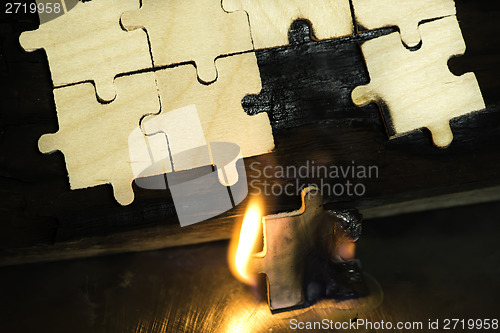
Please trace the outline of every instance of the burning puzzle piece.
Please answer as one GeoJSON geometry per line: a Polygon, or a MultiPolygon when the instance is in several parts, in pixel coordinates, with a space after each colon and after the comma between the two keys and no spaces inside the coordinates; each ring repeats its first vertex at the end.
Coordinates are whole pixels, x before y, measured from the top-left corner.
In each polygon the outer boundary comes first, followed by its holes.
{"type": "Polygon", "coordinates": [[[271,48],[286,45],[288,44],[288,32],[293,21],[300,19],[306,19],[312,21],[315,37],[321,40],[336,38],[351,35],[353,34],[353,25],[349,0],[321,0],[311,1],[289,0],[222,0],[222,7],[229,12],[234,12],[242,10],[248,13],[249,20],[252,37],[255,49],[271,48]]]}
{"type": "Polygon", "coordinates": [[[411,51],[405,48],[401,42],[399,33],[394,33],[367,41],[361,46],[371,80],[369,84],[355,88],[352,93],[353,103],[360,107],[375,102],[382,107],[386,106],[390,115],[390,121],[394,135],[390,134],[391,138],[425,127],[431,131],[434,143],[437,147],[445,148],[453,141],[453,135],[449,122],[453,118],[484,109],[485,105],[474,73],[467,73],[458,77],[452,74],[447,67],[447,62],[451,57],[464,54],[466,48],[456,16],[451,16],[421,25],[422,45],[418,51],[411,51]]]}
{"type": "Polygon", "coordinates": [[[323,209],[323,195],[314,187],[308,187],[301,192],[302,204],[300,209],[292,212],[266,216],[262,221],[263,225],[264,243],[263,251],[252,256],[249,263],[249,270],[253,273],[263,273],[267,275],[268,289],[268,299],[271,310],[278,310],[303,305],[307,299],[305,286],[308,282],[306,276],[309,270],[309,263],[316,258],[325,257],[325,264],[314,268],[313,271],[323,270],[331,263],[351,263],[355,261],[344,261],[338,253],[343,243],[356,241],[361,231],[360,216],[350,220],[350,226],[344,223],[352,217],[347,214],[339,214],[323,209]]]}

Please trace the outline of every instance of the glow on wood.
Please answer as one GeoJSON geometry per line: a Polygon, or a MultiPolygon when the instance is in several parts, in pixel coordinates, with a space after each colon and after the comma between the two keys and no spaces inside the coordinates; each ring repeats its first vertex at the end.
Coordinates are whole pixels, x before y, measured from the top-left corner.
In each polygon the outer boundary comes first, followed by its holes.
{"type": "Polygon", "coordinates": [[[51,153],[58,150],[64,153],[71,189],[80,189],[105,184],[112,184],[115,198],[121,205],[126,205],[132,202],[134,198],[132,187],[132,182],[134,178],[129,151],[129,136],[139,125],[139,121],[144,114],[158,112],[160,107],[153,73],[147,73],[116,78],[117,95],[115,100],[108,104],[101,104],[95,99],[94,88],[90,83],[86,83],[55,89],[54,93],[60,130],[56,133],[43,135],[39,141],[39,150],[44,153],[51,153]]]}
{"type": "Polygon", "coordinates": [[[349,1],[347,0],[317,0],[313,1],[295,0],[222,0],[222,5],[225,11],[231,12],[242,10],[248,13],[251,31],[255,49],[269,48],[281,46],[288,44],[288,33],[291,23],[298,19],[305,19],[311,21],[315,37],[320,40],[336,38],[353,34],[353,24],[349,1]]]}
{"type": "Polygon", "coordinates": [[[124,27],[131,30],[144,28],[147,32],[151,45],[154,66],[164,66],[194,61],[196,64],[198,76],[201,81],[207,83],[214,81],[217,77],[217,72],[214,61],[218,56],[246,51],[252,49],[252,45],[247,16],[244,12],[228,14],[222,10],[220,0],[143,0],[141,8],[137,11],[124,13],[121,19],[124,27]]]}
{"type": "Polygon", "coordinates": [[[94,81],[96,88],[97,96],[104,101],[110,101],[115,98],[116,92],[113,81],[117,74],[135,71],[152,67],[147,37],[144,31],[127,32],[121,28],[119,20],[121,15],[124,11],[136,9],[140,6],[138,0],[95,0],[88,2],[80,2],[69,12],[53,20],[41,25],[38,30],[21,33],[20,42],[25,51],[32,51],[42,48],[46,50],[52,76],[53,83],[55,87],[87,81],[94,81]]]}
{"type": "Polygon", "coordinates": [[[326,212],[323,208],[323,197],[316,187],[307,187],[301,191],[302,204],[299,210],[267,216],[263,217],[263,251],[253,255],[248,264],[249,270],[251,274],[266,273],[268,285],[268,297],[270,308],[274,310],[286,308],[303,304],[305,300],[304,287],[304,273],[308,254],[320,244],[326,238],[330,237],[333,230],[333,223],[332,218],[325,218],[326,212]]]}
{"type": "Polygon", "coordinates": [[[447,67],[447,62],[451,57],[464,54],[466,48],[457,19],[453,16],[421,25],[423,47],[417,51],[408,51],[401,42],[399,33],[394,33],[368,41],[361,46],[371,79],[369,85],[357,87],[352,93],[353,102],[360,107],[372,102],[386,105],[390,113],[392,126],[397,136],[425,127],[431,131],[434,143],[438,147],[447,147],[454,139],[449,123],[450,119],[486,108],[475,75],[471,72],[458,77],[452,74],[447,67]]]}
{"type": "Polygon", "coordinates": [[[390,26],[398,26],[400,30],[402,40],[407,46],[412,47],[417,46],[421,40],[421,36],[419,30],[419,23],[425,20],[439,18],[456,14],[455,4],[453,0],[353,0],[353,4],[356,22],[364,28],[370,30],[390,26]]]}

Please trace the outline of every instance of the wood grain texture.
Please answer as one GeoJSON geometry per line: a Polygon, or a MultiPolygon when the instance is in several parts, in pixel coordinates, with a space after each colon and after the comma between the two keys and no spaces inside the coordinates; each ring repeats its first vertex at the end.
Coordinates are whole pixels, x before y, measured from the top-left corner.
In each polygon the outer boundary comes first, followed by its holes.
{"type": "Polygon", "coordinates": [[[184,0],[165,1],[157,0],[143,0],[141,8],[137,11],[124,13],[121,19],[123,26],[129,30],[134,30],[144,28],[147,32],[151,46],[154,66],[165,66],[188,62],[195,62],[197,70],[198,77],[202,82],[207,83],[215,81],[217,77],[217,71],[214,62],[218,56],[250,50],[252,45],[248,21],[245,13],[226,13],[222,10],[220,0],[205,0],[201,1],[193,0],[188,1],[184,0]]]}
{"type": "Polygon", "coordinates": [[[311,22],[313,27],[314,35],[318,40],[330,39],[352,35],[353,33],[353,24],[349,0],[319,0],[311,1],[289,0],[222,0],[222,6],[226,11],[231,12],[242,10],[248,13],[249,20],[252,37],[255,49],[269,48],[282,46],[288,44],[288,34],[291,24],[296,20],[301,19],[305,19],[311,22]]]}
{"type": "Polygon", "coordinates": [[[369,30],[392,26],[397,26],[401,34],[401,39],[408,47],[415,47],[420,43],[421,39],[419,31],[419,25],[422,21],[454,15],[456,14],[455,4],[454,0],[358,0],[352,0],[357,25],[369,30]]]}
{"type": "Polygon", "coordinates": [[[451,119],[476,111],[483,110],[485,106],[479,86],[474,73],[466,73],[459,77],[452,74],[446,65],[451,57],[464,54],[466,48],[456,16],[451,16],[421,25],[422,39],[422,47],[416,51],[409,51],[400,43],[400,34],[394,33],[368,41],[361,46],[371,79],[368,85],[358,87],[352,92],[353,102],[360,107],[372,102],[386,105],[390,114],[390,119],[385,121],[394,127],[395,137],[426,126],[431,131],[434,143],[437,147],[444,148],[451,144],[453,137],[449,123],[451,119]]]}
{"type": "Polygon", "coordinates": [[[64,153],[71,189],[80,189],[105,184],[112,184],[116,200],[123,205],[130,204],[134,197],[132,186],[134,177],[131,166],[132,162],[129,151],[129,138],[132,133],[139,128],[139,121],[143,115],[157,111],[160,107],[153,73],[145,73],[122,77],[116,79],[117,97],[113,102],[108,104],[101,104],[95,100],[92,84],[87,83],[55,89],[54,94],[57,109],[59,125],[59,131],[54,134],[47,134],[41,137],[39,143],[39,150],[44,153],[51,153],[58,149],[64,153]]]}
{"type": "MultiPolygon", "coordinates": [[[[241,105],[241,101],[245,95],[258,93],[261,89],[260,76],[255,54],[250,53],[217,59],[216,63],[219,70],[219,76],[216,82],[209,85],[200,84],[196,79],[196,74],[194,66],[188,65],[157,71],[155,73],[160,95],[163,114],[195,104],[206,142],[227,142],[234,143],[240,146],[244,158],[270,152],[274,147],[272,131],[268,116],[264,113],[253,116],[247,115],[241,105]]],[[[143,121],[145,133],[150,134],[161,131],[169,135],[169,129],[176,124],[166,124],[163,128],[161,123],[153,121],[155,115],[146,117],[143,121]]],[[[184,132],[172,137],[172,144],[177,144],[173,151],[183,152],[182,140],[188,133],[184,132]]],[[[178,116],[177,121],[187,121],[178,116]]]]}

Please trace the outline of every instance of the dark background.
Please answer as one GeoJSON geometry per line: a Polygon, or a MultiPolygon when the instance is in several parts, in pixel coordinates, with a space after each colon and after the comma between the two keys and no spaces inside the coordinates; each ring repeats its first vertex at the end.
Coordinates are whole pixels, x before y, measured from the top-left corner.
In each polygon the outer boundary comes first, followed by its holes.
{"type": "MultiPolygon", "coordinates": [[[[359,244],[359,254],[366,270],[381,283],[386,296],[383,305],[365,316],[372,319],[423,320],[453,316],[460,318],[492,318],[498,311],[498,203],[388,217],[400,213],[500,200],[500,39],[497,32],[500,4],[494,1],[456,0],[457,14],[467,47],[466,55],[449,60],[450,71],[458,75],[472,70],[476,75],[488,109],[451,121],[455,142],[446,150],[434,148],[429,132],[424,129],[390,141],[377,105],[358,108],[351,103],[350,94],[355,87],[370,82],[359,46],[362,41],[398,30],[388,28],[336,40],[317,42],[311,39],[307,22],[295,22],[290,33],[291,46],[256,52],[264,88],[259,95],[245,97],[241,103],[249,114],[269,112],[277,149],[273,153],[244,160],[247,165],[256,161],[263,165],[302,165],[312,160],[325,165],[374,165],[379,167],[381,177],[366,181],[367,193],[364,197],[325,197],[327,208],[357,208],[366,216],[365,233],[359,244]]],[[[5,265],[154,249],[228,238],[234,220],[241,218],[245,203],[218,218],[187,228],[179,228],[169,191],[148,191],[135,187],[136,201],[123,208],[115,202],[110,185],[70,192],[63,154],[42,155],[36,147],[39,136],[58,130],[49,69],[43,50],[24,54],[17,39],[21,31],[37,29],[36,15],[1,15],[0,26],[0,264],[5,265]]],[[[226,242],[215,243],[161,251],[55,263],[5,267],[0,270],[0,325],[6,325],[5,332],[94,332],[98,331],[137,332],[224,330],[231,311],[242,310],[241,323],[256,323],[248,310],[266,305],[231,277],[225,264],[226,242]]],[[[268,197],[265,202],[267,214],[299,208],[299,197],[268,197]]],[[[278,331],[282,323],[262,313],[262,330],[273,327],[278,331]]],[[[285,184],[293,179],[272,179],[274,183],[285,184]]]]}

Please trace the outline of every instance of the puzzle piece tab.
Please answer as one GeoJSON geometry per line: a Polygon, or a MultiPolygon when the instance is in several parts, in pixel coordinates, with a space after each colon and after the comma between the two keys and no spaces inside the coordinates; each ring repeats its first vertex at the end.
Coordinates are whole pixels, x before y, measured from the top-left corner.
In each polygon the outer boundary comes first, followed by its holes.
{"type": "MultiPolygon", "coordinates": [[[[190,65],[185,65],[155,72],[162,105],[162,112],[158,115],[153,115],[143,118],[142,125],[146,134],[152,134],[163,131],[168,137],[170,149],[176,152],[182,152],[200,145],[205,142],[230,142],[240,146],[243,158],[270,152],[275,147],[269,119],[266,113],[250,116],[242,109],[241,100],[245,95],[258,93],[261,89],[260,76],[256,60],[255,54],[248,53],[217,59],[216,63],[219,70],[219,76],[216,82],[209,85],[200,84],[196,79],[196,69],[190,65]],[[194,105],[197,115],[190,112],[194,105]],[[168,115],[172,110],[176,112],[175,116],[168,115]],[[186,112],[177,114],[178,110],[186,110],[186,112]],[[196,123],[201,123],[201,128],[197,127],[196,123]]],[[[184,158],[178,159],[174,156],[174,171],[198,167],[205,160],[197,161],[192,158],[184,158]]],[[[228,177],[234,181],[234,173],[228,177]]],[[[229,185],[233,182],[228,179],[229,185]]]]}
{"type": "Polygon", "coordinates": [[[425,127],[431,131],[434,143],[438,147],[445,148],[452,142],[453,136],[449,123],[451,119],[476,111],[483,110],[485,106],[479,86],[474,73],[467,73],[458,77],[452,74],[447,67],[447,62],[451,57],[464,54],[466,48],[456,16],[452,16],[421,25],[422,39],[422,48],[413,52],[406,49],[401,42],[399,33],[394,33],[367,41],[361,46],[371,79],[368,85],[356,87],[352,93],[353,102],[360,107],[372,102],[388,108],[395,137],[420,128],[425,127]]]}
{"type": "Polygon", "coordinates": [[[290,0],[222,0],[222,6],[226,11],[231,12],[242,10],[248,13],[251,31],[255,49],[271,48],[286,45],[288,44],[288,32],[293,21],[300,19],[304,19],[309,20],[312,24],[315,37],[320,40],[337,38],[353,34],[353,24],[349,0],[318,0],[312,1],[290,0]]]}
{"type": "Polygon", "coordinates": [[[143,0],[141,8],[137,11],[124,13],[121,19],[124,27],[131,31],[142,28],[146,30],[150,40],[154,66],[158,67],[194,61],[196,65],[199,80],[206,83],[215,81],[217,77],[217,71],[214,60],[221,55],[243,52],[252,49],[252,43],[246,14],[242,12],[229,14],[222,10],[220,0],[143,0]]]}
{"type": "Polygon", "coordinates": [[[357,24],[369,30],[390,26],[398,26],[400,30],[401,40],[409,47],[415,47],[421,42],[421,35],[419,31],[419,23],[425,20],[440,18],[455,15],[456,11],[454,0],[353,0],[354,13],[357,24]]]}
{"type": "Polygon", "coordinates": [[[143,115],[158,112],[160,108],[155,80],[153,72],[129,76],[120,77],[115,80],[117,91],[116,99],[108,104],[101,104],[95,98],[94,88],[91,83],[86,83],[55,89],[54,93],[60,130],[56,133],[43,135],[39,141],[39,150],[44,153],[50,153],[59,150],[64,153],[71,189],[80,189],[105,184],[112,184],[116,200],[123,205],[130,204],[134,198],[132,187],[134,176],[131,164],[141,162],[136,160],[132,161],[129,152],[129,135],[138,128],[140,119],[143,115]]]}
{"type": "Polygon", "coordinates": [[[49,63],[54,87],[87,81],[94,81],[97,95],[100,100],[108,102],[114,99],[116,95],[114,79],[118,74],[131,72],[153,67],[146,34],[142,31],[127,32],[122,29],[119,22],[121,14],[126,11],[139,8],[139,0],[94,0],[89,2],[80,2],[70,11],[63,15],[40,26],[37,30],[25,32],[20,36],[20,42],[25,51],[33,51],[41,48],[45,49],[49,63]]]}

